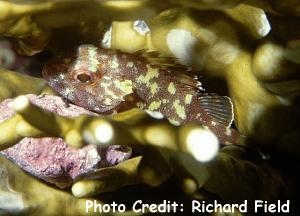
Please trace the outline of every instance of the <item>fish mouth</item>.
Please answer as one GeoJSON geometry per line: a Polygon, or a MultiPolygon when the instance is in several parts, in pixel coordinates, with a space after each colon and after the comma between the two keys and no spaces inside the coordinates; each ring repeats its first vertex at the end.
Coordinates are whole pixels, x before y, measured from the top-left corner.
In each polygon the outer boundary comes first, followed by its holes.
{"type": "Polygon", "coordinates": [[[85,91],[82,90],[78,87],[72,86],[69,82],[69,81],[63,78],[62,79],[62,74],[56,74],[49,82],[48,80],[48,85],[61,95],[62,97],[66,99],[71,103],[84,108],[91,111],[102,114],[107,113],[114,108],[115,104],[110,105],[106,105],[103,103],[104,99],[100,100],[99,99],[99,95],[85,91]]]}

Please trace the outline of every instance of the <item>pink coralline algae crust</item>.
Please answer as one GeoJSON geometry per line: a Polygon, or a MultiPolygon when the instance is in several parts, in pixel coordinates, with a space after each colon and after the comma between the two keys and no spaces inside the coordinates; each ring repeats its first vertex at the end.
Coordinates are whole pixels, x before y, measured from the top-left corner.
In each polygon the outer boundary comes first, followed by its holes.
{"type": "Polygon", "coordinates": [[[131,148],[126,146],[113,145],[105,148],[98,148],[98,151],[100,155],[103,160],[100,161],[100,167],[104,167],[111,166],[115,165],[123,161],[128,159],[131,155],[131,148]]]}
{"type": "MultiPolygon", "coordinates": [[[[92,144],[87,145],[81,149],[77,149],[69,146],[65,143],[63,139],[55,137],[44,137],[42,138],[25,138],[15,145],[1,152],[0,153],[16,163],[24,170],[33,175],[50,183],[52,183],[61,188],[67,187],[68,186],[81,177],[90,175],[98,168],[116,165],[116,164],[127,159],[131,156],[131,150],[129,147],[111,146],[104,148],[100,148],[92,144]]],[[[74,117],[83,114],[96,115],[84,109],[73,105],[67,105],[60,97],[54,96],[44,96],[28,95],[28,98],[37,105],[49,111],[65,116],[74,117]]],[[[12,101],[12,99],[8,99],[0,103],[0,122],[1,122],[9,118],[15,114],[9,105],[12,101]]]]}
{"type": "Polygon", "coordinates": [[[83,174],[87,173],[97,166],[101,159],[100,155],[98,153],[95,145],[88,145],[81,149],[77,149],[66,146],[68,145],[60,138],[46,137],[44,138],[24,138],[16,145],[3,151],[2,154],[16,163],[24,170],[48,182],[53,183],[60,187],[68,186],[74,180],[83,174]]]}

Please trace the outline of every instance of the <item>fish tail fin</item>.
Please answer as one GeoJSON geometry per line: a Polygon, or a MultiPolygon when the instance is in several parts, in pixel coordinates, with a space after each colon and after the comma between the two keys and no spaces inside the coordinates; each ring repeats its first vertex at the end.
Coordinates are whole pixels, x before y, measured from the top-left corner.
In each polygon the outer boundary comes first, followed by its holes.
{"type": "Polygon", "coordinates": [[[217,123],[219,123],[229,128],[232,123],[234,118],[233,105],[230,98],[226,96],[221,96],[214,94],[202,94],[199,98],[200,104],[208,115],[217,123]]]}

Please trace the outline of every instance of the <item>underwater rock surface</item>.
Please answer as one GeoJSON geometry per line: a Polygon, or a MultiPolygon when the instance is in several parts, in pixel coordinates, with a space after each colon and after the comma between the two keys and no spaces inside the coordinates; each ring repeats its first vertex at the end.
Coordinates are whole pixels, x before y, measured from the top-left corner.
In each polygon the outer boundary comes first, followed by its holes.
{"type": "MultiPolygon", "coordinates": [[[[2,154],[16,163],[23,169],[33,175],[50,183],[52,183],[61,188],[67,187],[79,178],[85,175],[90,174],[98,168],[115,165],[127,159],[131,156],[131,149],[118,146],[113,146],[102,148],[98,148],[96,145],[90,144],[80,149],[78,149],[68,146],[61,138],[55,137],[29,138],[27,137],[12,147],[0,152],[2,154]]],[[[67,105],[60,97],[54,96],[46,96],[28,95],[27,97],[35,104],[49,111],[65,116],[74,117],[83,114],[95,115],[95,114],[74,105],[67,105]]],[[[2,111],[0,115],[0,121],[7,119],[14,115],[14,111],[10,108],[10,104],[14,99],[7,99],[0,104],[0,108],[2,111]]]]}

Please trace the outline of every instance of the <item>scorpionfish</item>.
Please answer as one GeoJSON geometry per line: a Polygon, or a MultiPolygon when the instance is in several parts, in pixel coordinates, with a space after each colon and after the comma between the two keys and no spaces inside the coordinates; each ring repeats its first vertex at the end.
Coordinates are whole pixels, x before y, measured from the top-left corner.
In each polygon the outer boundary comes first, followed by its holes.
{"type": "Polygon", "coordinates": [[[140,108],[148,111],[159,112],[171,122],[176,125],[194,121],[200,122],[216,134],[222,144],[226,144],[235,143],[239,135],[237,131],[230,128],[233,118],[233,108],[230,98],[212,93],[205,93],[201,83],[196,76],[191,74],[187,67],[178,63],[176,59],[171,57],[161,57],[157,51],[140,51],[133,53],[127,53],[116,50],[105,49],[89,44],[85,44],[79,46],[74,53],[68,56],[55,58],[47,62],[43,70],[43,76],[52,88],[68,100],[77,105],[101,114],[111,114],[127,110],[133,108],[140,108]]]}

